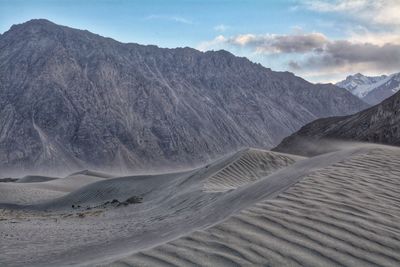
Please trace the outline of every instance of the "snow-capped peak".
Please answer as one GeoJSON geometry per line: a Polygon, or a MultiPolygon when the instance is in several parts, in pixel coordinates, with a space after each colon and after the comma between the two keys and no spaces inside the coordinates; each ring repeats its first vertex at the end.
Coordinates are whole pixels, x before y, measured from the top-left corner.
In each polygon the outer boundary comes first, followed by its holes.
{"type": "Polygon", "coordinates": [[[335,84],[338,86],[344,88],[360,98],[371,104],[375,104],[380,102],[385,98],[391,95],[399,90],[400,78],[400,73],[396,73],[388,76],[387,75],[375,76],[366,76],[360,73],[349,76],[344,80],[335,84]]]}
{"type": "Polygon", "coordinates": [[[346,89],[355,95],[361,98],[367,95],[370,91],[374,89],[376,84],[388,78],[389,77],[385,75],[377,76],[366,76],[360,73],[359,73],[352,75],[348,76],[345,80],[337,83],[336,85],[338,86],[346,89]]]}

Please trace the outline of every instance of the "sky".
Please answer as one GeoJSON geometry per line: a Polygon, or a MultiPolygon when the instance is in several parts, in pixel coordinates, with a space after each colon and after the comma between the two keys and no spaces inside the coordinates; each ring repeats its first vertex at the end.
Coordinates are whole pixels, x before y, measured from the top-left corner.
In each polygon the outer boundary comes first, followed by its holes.
{"type": "Polygon", "coordinates": [[[360,72],[367,75],[378,75],[400,72],[400,0],[85,0],[0,0],[0,34],[6,31],[13,25],[37,18],[44,18],[59,24],[86,30],[124,42],[157,45],[161,47],[192,47],[203,51],[224,49],[238,56],[244,56],[255,62],[277,71],[290,71],[312,82],[335,82],[343,79],[348,75],[360,72]]]}

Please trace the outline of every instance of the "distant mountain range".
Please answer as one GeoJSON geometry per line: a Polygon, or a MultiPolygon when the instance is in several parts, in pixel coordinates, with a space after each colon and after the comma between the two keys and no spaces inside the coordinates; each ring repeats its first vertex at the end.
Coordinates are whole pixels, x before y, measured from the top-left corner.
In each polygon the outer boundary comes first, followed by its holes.
{"type": "Polygon", "coordinates": [[[68,172],[85,168],[125,170],[153,168],[169,165],[184,165],[204,162],[213,157],[247,146],[270,148],[305,124],[318,118],[351,114],[369,106],[344,89],[331,85],[318,85],[312,84],[288,72],[276,72],[224,51],[201,52],[190,48],[165,49],[150,45],[126,44],[85,31],[57,25],[46,20],[32,20],[15,26],[0,36],[0,168],[5,174],[7,170],[62,170],[68,172]]]}
{"type": "Polygon", "coordinates": [[[299,131],[284,139],[274,150],[282,152],[292,153],[302,155],[313,155],[313,153],[326,152],[324,146],[329,146],[329,142],[324,143],[324,139],[331,139],[370,142],[377,143],[400,146],[400,92],[397,92],[396,94],[385,100],[382,103],[353,115],[319,119],[304,126],[299,131]],[[309,150],[309,146],[315,146],[309,150]],[[312,150],[312,154],[308,153],[312,150]]]}
{"type": "Polygon", "coordinates": [[[400,90],[400,73],[396,73],[388,76],[387,75],[375,76],[371,77],[369,76],[365,76],[359,73],[348,76],[346,79],[340,82],[336,83],[337,86],[344,88],[348,90],[355,95],[367,103],[373,105],[377,104],[389,97],[395,93],[400,90]]]}

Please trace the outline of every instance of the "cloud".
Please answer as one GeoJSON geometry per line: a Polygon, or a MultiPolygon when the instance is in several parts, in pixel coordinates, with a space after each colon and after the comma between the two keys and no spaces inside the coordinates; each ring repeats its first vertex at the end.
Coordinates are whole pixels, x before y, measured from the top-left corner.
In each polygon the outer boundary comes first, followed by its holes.
{"type": "Polygon", "coordinates": [[[213,29],[218,32],[223,32],[230,28],[229,26],[222,24],[218,24],[220,25],[216,25],[213,29]]]}
{"type": "Polygon", "coordinates": [[[212,49],[222,49],[225,43],[226,43],[226,39],[223,35],[219,35],[212,40],[208,41],[204,41],[199,44],[196,48],[201,51],[206,51],[212,49]]]}
{"type": "MultiPolygon", "coordinates": [[[[302,28],[295,27],[291,34],[255,34],[250,32],[231,36],[224,33],[211,40],[203,42],[199,45],[200,50],[225,49],[242,56],[246,56],[269,67],[280,70],[291,70],[297,74],[315,81],[330,81],[334,79],[340,79],[355,72],[363,72],[369,75],[378,75],[383,73],[400,72],[400,0],[292,0],[295,4],[290,8],[290,12],[301,12],[305,10],[309,13],[319,13],[313,21],[318,29],[327,29],[327,33],[331,32],[333,28],[343,33],[342,37],[334,39],[320,32],[304,32],[302,28]]],[[[306,28],[314,28],[314,25],[305,25],[306,28]]]]}
{"type": "Polygon", "coordinates": [[[147,20],[164,20],[171,21],[184,24],[192,24],[194,23],[190,20],[183,17],[178,16],[160,15],[156,15],[152,14],[154,15],[150,15],[145,18],[147,20]]]}
{"type": "Polygon", "coordinates": [[[400,42],[391,42],[381,43],[363,42],[363,40],[334,40],[330,39],[321,33],[316,32],[314,33],[297,33],[286,35],[279,35],[267,34],[263,35],[247,34],[242,34],[228,37],[221,34],[211,41],[201,43],[200,49],[204,51],[215,48],[237,51],[238,48],[243,51],[247,51],[247,55],[259,54],[259,58],[269,59],[269,61],[282,61],[285,66],[291,70],[302,75],[307,75],[311,73],[316,77],[318,72],[323,73],[326,77],[329,72],[334,76],[338,73],[365,72],[384,73],[400,71],[400,42]]]}
{"type": "Polygon", "coordinates": [[[323,34],[319,33],[310,33],[308,34],[282,35],[251,35],[253,34],[240,35],[229,39],[228,41],[232,44],[251,47],[255,48],[257,52],[278,53],[303,53],[321,49],[325,43],[326,44],[328,40],[323,34]]]}
{"type": "Polygon", "coordinates": [[[300,2],[300,6],[304,7],[310,10],[318,12],[331,13],[333,12],[345,14],[351,18],[359,20],[367,24],[383,25],[396,27],[400,26],[400,0],[333,0],[335,1],[327,0],[304,0],[300,2]]]}
{"type": "Polygon", "coordinates": [[[229,45],[252,49],[259,53],[303,53],[321,49],[328,41],[327,37],[320,33],[311,33],[307,34],[281,35],[266,34],[266,35],[243,34],[231,37],[225,37],[222,35],[217,36],[214,40],[202,43],[202,50],[224,43],[229,45]]]}
{"type": "Polygon", "coordinates": [[[400,0],[298,0],[299,8],[305,8],[312,11],[320,13],[337,13],[343,21],[347,21],[347,27],[346,31],[347,37],[342,40],[329,40],[324,46],[320,53],[312,53],[308,54],[300,60],[294,60],[289,66],[293,69],[298,65],[303,70],[316,71],[314,70],[338,72],[350,72],[354,71],[359,72],[372,72],[376,73],[400,71],[400,0]]]}
{"type": "Polygon", "coordinates": [[[290,60],[288,64],[289,67],[293,70],[300,70],[301,68],[301,67],[296,61],[290,60]]]}
{"type": "Polygon", "coordinates": [[[324,12],[330,12],[359,11],[365,8],[370,4],[368,0],[338,0],[334,1],[318,0],[307,0],[302,3],[304,5],[308,8],[315,11],[324,12]]]}
{"type": "Polygon", "coordinates": [[[379,45],[383,45],[388,43],[399,44],[400,44],[400,31],[398,34],[396,31],[386,32],[375,32],[369,31],[369,30],[362,27],[357,27],[359,28],[355,31],[350,31],[350,36],[346,39],[352,42],[359,43],[369,43],[379,45]]]}
{"type": "Polygon", "coordinates": [[[326,44],[326,45],[320,52],[312,54],[307,59],[302,62],[296,62],[298,66],[303,69],[344,69],[360,71],[361,68],[365,70],[369,69],[385,71],[391,71],[400,70],[400,44],[385,44],[381,46],[369,43],[354,43],[343,40],[333,41],[326,44]]]}

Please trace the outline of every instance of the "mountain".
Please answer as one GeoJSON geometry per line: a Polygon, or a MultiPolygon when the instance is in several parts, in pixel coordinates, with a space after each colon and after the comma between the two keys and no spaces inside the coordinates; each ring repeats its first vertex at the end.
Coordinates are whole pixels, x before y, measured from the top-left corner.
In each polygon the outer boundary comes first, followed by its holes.
{"type": "Polygon", "coordinates": [[[325,152],[323,146],[330,144],[323,139],[333,139],[359,141],[378,143],[400,146],[400,91],[395,94],[381,103],[368,109],[353,115],[319,119],[304,126],[299,131],[284,139],[274,150],[282,152],[288,152],[301,155],[310,155],[308,148],[311,145],[315,147],[318,145],[321,152],[325,152]]]}
{"type": "Polygon", "coordinates": [[[384,75],[380,76],[375,76],[371,77],[369,76],[365,76],[361,73],[357,73],[357,74],[347,76],[346,79],[340,82],[336,83],[337,86],[347,89],[349,91],[360,98],[364,97],[374,88],[374,84],[387,78],[388,76],[384,75]]]}
{"type": "Polygon", "coordinates": [[[395,93],[400,90],[400,73],[396,73],[388,76],[384,75],[371,77],[367,76],[357,73],[357,74],[348,76],[346,79],[340,82],[336,83],[337,86],[344,88],[348,90],[355,95],[367,103],[374,105],[379,103],[385,99],[389,97],[395,93]]]}
{"type": "Polygon", "coordinates": [[[332,85],[314,85],[288,72],[276,72],[225,51],[202,52],[189,48],[164,49],[151,45],[126,44],[88,32],[54,24],[46,20],[39,19],[13,26],[0,37],[0,170],[48,170],[52,169],[70,171],[88,168],[114,170],[140,169],[198,163],[245,146],[270,148],[303,125],[317,118],[354,113],[368,106],[345,90],[332,85]]]}

